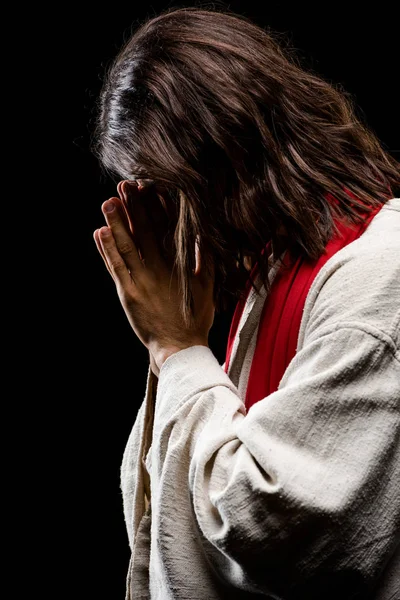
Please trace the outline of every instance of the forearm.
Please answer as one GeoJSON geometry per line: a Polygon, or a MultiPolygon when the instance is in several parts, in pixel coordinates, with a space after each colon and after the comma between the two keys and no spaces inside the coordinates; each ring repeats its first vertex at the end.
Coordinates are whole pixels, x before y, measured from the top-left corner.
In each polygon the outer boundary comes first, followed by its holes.
{"type": "MultiPolygon", "coordinates": [[[[359,389],[366,390],[363,401],[353,394],[357,386],[333,384],[329,392],[329,377],[337,378],[334,372],[328,376],[322,364],[331,364],[329,340],[323,339],[319,348],[314,346],[296,360],[306,362],[300,369],[294,366],[286,386],[255,405],[247,415],[235,387],[209,351],[194,348],[171,357],[160,372],[153,436],[151,477],[156,523],[165,516],[180,507],[182,518],[194,511],[205,549],[214,568],[234,586],[246,585],[270,593],[284,593],[284,584],[310,590],[322,575],[330,585],[342,581],[337,574],[344,569],[352,573],[354,588],[359,589],[373,581],[395,532],[395,524],[399,511],[395,498],[399,490],[395,471],[399,462],[398,449],[399,416],[395,409],[397,371],[395,362],[387,366],[387,389],[382,393],[379,380],[369,376],[367,388],[359,379],[359,389]],[[382,506],[387,503],[393,506],[382,521],[382,506]],[[285,578],[277,576],[283,569],[286,574],[285,578]]],[[[359,352],[365,341],[363,332],[342,332],[344,343],[348,343],[349,368],[354,360],[361,378],[377,360],[380,348],[373,346],[362,362],[359,352]]],[[[193,525],[184,524],[180,535],[193,536],[193,525]]]]}

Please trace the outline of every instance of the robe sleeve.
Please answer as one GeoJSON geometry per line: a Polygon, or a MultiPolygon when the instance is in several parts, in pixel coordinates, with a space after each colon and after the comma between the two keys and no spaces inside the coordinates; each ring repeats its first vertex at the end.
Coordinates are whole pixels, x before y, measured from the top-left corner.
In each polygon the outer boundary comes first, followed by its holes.
{"type": "Polygon", "coordinates": [[[181,571],[185,557],[178,556],[173,544],[174,539],[190,547],[194,525],[198,535],[197,547],[219,577],[233,587],[278,598],[306,598],[312,600],[323,597],[322,590],[329,590],[335,598],[361,598],[374,587],[398,543],[400,527],[400,353],[399,346],[400,314],[395,298],[399,298],[399,278],[390,276],[382,293],[387,303],[380,310],[388,309],[384,327],[379,327],[375,318],[379,314],[370,298],[375,294],[374,280],[366,282],[369,265],[357,276],[357,264],[349,270],[345,264],[343,273],[354,286],[352,302],[339,294],[345,278],[333,273],[316,295],[299,350],[286,371],[278,390],[253,405],[247,414],[237,389],[208,347],[193,346],[170,356],[160,369],[151,452],[151,481],[154,527],[159,542],[160,562],[169,574],[181,571]],[[363,301],[354,310],[358,293],[363,301]]]}
{"type": "Polygon", "coordinates": [[[150,497],[150,486],[149,475],[145,467],[145,458],[151,443],[151,434],[153,423],[155,402],[158,379],[152,372],[149,365],[147,377],[145,396],[136,415],[135,420],[124,451],[120,475],[120,485],[122,493],[124,517],[131,551],[133,550],[136,536],[140,522],[149,505],[150,497]]]}

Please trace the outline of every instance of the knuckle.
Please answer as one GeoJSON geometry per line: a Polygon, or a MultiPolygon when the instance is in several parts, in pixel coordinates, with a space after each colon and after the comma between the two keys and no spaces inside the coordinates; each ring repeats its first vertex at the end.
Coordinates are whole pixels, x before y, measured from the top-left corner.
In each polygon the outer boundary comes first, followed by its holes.
{"type": "Polygon", "coordinates": [[[118,250],[121,255],[128,255],[132,253],[133,249],[132,243],[128,241],[122,241],[118,246],[118,250]]]}
{"type": "Polygon", "coordinates": [[[121,271],[125,266],[124,262],[120,260],[113,260],[110,265],[111,269],[113,273],[117,273],[121,271]]]}

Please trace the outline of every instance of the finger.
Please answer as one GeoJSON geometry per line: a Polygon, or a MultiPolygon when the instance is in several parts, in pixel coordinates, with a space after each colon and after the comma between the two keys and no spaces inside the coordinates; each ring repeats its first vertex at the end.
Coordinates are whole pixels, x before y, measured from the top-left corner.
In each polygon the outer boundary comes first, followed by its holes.
{"type": "Polygon", "coordinates": [[[135,241],[144,257],[153,251],[153,246],[158,249],[158,260],[162,260],[170,267],[176,255],[173,249],[173,225],[171,217],[168,211],[167,203],[159,186],[152,185],[146,186],[132,186],[132,182],[128,181],[121,188],[125,205],[134,229],[136,221],[135,241]],[[146,220],[144,230],[139,224],[140,215],[139,212],[141,208],[146,220]],[[139,196],[139,202],[136,200],[139,196]]]}
{"type": "Polygon", "coordinates": [[[109,227],[103,227],[99,229],[99,237],[103,253],[109,266],[113,278],[116,284],[119,284],[123,289],[127,289],[132,282],[132,278],[129,270],[123,258],[119,252],[112,232],[109,227]]]}
{"type": "Polygon", "coordinates": [[[117,188],[118,193],[121,200],[124,211],[123,211],[126,224],[128,230],[130,230],[132,235],[139,254],[141,254],[140,248],[138,245],[138,241],[135,237],[135,231],[133,221],[130,214],[130,206],[127,200],[126,195],[123,190],[123,185],[126,181],[130,185],[138,187],[138,189],[142,189],[141,188],[134,179],[133,181],[123,180],[118,183],[117,188]]]}
{"type": "Polygon", "coordinates": [[[120,205],[123,210],[121,212],[121,217],[125,225],[127,230],[130,230],[132,234],[134,233],[133,229],[131,227],[130,219],[124,201],[124,196],[122,190],[122,185],[124,182],[124,180],[119,182],[117,186],[117,190],[121,203],[120,205]]]}
{"type": "Polygon", "coordinates": [[[147,188],[143,188],[139,193],[139,186],[129,181],[124,181],[120,187],[124,205],[130,221],[130,227],[133,232],[135,242],[140,256],[146,261],[146,265],[155,268],[161,259],[160,249],[158,244],[154,227],[149,218],[149,215],[145,205],[147,197],[147,188]]]}
{"type": "Polygon", "coordinates": [[[94,234],[93,235],[94,239],[97,249],[102,257],[106,267],[111,276],[113,277],[113,275],[104,253],[102,247],[99,234],[99,230],[95,230],[94,234]]]}
{"type": "Polygon", "coordinates": [[[138,269],[143,269],[143,264],[140,260],[137,248],[127,225],[127,219],[125,210],[120,199],[114,197],[103,203],[102,208],[107,224],[111,230],[114,241],[119,254],[124,261],[129,271],[138,272],[138,269]]]}
{"type": "Polygon", "coordinates": [[[124,181],[125,180],[123,180],[118,183],[117,188],[118,195],[122,198],[122,194],[121,187],[124,181]]]}
{"type": "Polygon", "coordinates": [[[129,185],[136,186],[140,189],[144,186],[142,180],[122,180],[118,183],[117,188],[117,190],[120,197],[122,198],[122,197],[124,193],[122,189],[125,183],[129,185]]]}

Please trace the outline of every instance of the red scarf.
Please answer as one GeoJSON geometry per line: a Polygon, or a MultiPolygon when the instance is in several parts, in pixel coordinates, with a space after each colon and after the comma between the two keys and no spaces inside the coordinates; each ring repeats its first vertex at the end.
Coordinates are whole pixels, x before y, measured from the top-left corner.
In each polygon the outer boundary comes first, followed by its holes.
{"type": "MultiPolygon", "coordinates": [[[[293,259],[288,250],[283,261],[284,268],[280,268],[273,281],[261,313],[256,345],[249,375],[245,404],[247,411],[255,403],[277,390],[281,379],[286,369],[296,352],[297,342],[303,310],[308,292],[315,277],[324,264],[338,251],[356,239],[362,234],[382,206],[368,213],[361,225],[353,226],[336,220],[339,234],[334,236],[326,245],[325,254],[313,261],[303,258],[293,259]]],[[[250,277],[246,285],[244,299],[237,303],[233,316],[228,338],[225,366],[225,373],[228,369],[234,340],[251,286],[250,277]]],[[[256,275],[258,264],[256,263],[251,272],[252,279],[256,275]]],[[[269,243],[264,250],[269,252],[269,243]]]]}

